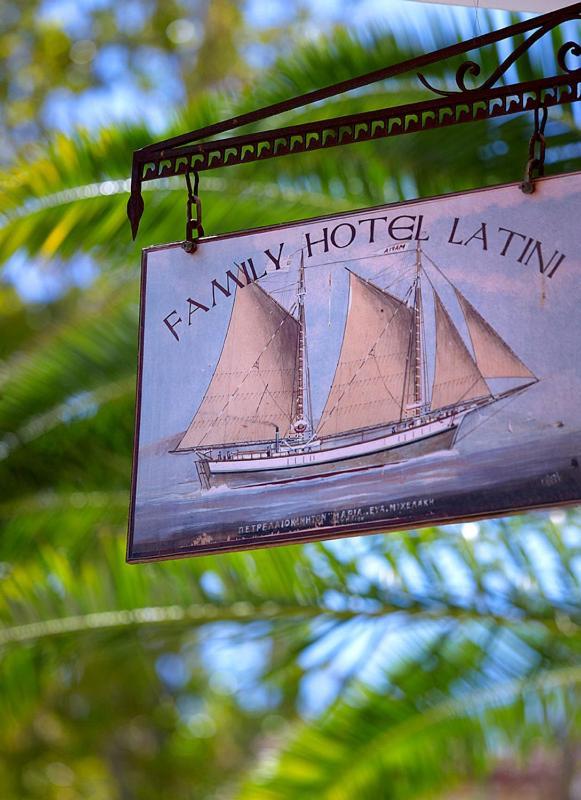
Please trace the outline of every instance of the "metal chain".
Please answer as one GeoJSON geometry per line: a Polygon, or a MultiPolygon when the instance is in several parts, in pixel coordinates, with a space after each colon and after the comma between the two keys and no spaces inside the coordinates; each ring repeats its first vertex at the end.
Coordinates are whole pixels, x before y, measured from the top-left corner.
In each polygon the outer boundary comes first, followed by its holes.
{"type": "Polygon", "coordinates": [[[548,107],[543,107],[542,109],[536,108],[534,111],[534,130],[529,142],[528,154],[528,158],[523,181],[520,187],[523,192],[527,194],[532,194],[535,190],[534,180],[543,176],[544,172],[546,143],[544,133],[548,115],[548,107]],[[543,116],[539,118],[539,110],[543,116]]]}
{"type": "Polygon", "coordinates": [[[198,246],[198,240],[204,236],[204,230],[202,224],[202,207],[200,198],[198,194],[199,186],[199,172],[194,172],[194,184],[192,188],[191,173],[187,172],[185,176],[188,192],[186,222],[186,234],[183,246],[185,252],[194,253],[198,246]],[[195,216],[193,213],[195,209],[195,216]]]}

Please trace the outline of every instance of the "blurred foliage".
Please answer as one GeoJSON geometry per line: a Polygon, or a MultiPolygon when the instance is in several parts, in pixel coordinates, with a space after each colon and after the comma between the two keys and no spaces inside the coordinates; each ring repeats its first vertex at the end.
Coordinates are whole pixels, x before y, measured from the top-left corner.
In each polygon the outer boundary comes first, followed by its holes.
{"type": "MultiPolygon", "coordinates": [[[[498,762],[528,765],[541,751],[562,777],[543,796],[571,800],[579,736],[581,520],[576,512],[532,515],[509,520],[158,564],[125,566],[124,547],[133,428],[139,248],[183,236],[184,192],[181,180],[148,184],[139,244],[132,243],[125,214],[131,151],[160,136],[137,122],[50,136],[48,142],[13,155],[0,174],[0,628],[0,790],[2,800],[259,799],[396,800],[447,796],[456,787],[477,786],[479,800],[498,762]],[[40,286],[33,301],[24,299],[31,286],[40,286]]],[[[204,174],[201,183],[206,231],[215,233],[521,178],[531,121],[521,117],[439,131],[204,174]]],[[[139,3],[88,5],[87,24],[98,52],[119,35],[118,16],[131,7],[140,11],[143,24],[121,38],[131,57],[123,69],[140,81],[139,48],[179,49],[163,38],[173,19],[189,19],[200,26],[204,73],[180,51],[184,90],[195,100],[167,121],[167,136],[374,68],[464,35],[447,24],[430,28],[428,44],[418,28],[374,29],[355,34],[340,28],[281,57],[253,83],[227,42],[245,40],[238,4],[139,3]]],[[[0,7],[11,57],[1,76],[10,114],[5,125],[17,139],[23,126],[43,128],[42,105],[55,86],[81,93],[98,81],[94,57],[78,70],[69,57],[77,38],[42,13],[46,5],[30,3],[0,7]],[[33,103],[18,116],[18,63],[37,64],[33,103]]],[[[580,167],[573,110],[563,107],[549,119],[550,172],[580,167]]],[[[423,98],[424,89],[404,79],[326,104],[328,114],[423,98]]],[[[520,66],[527,73],[551,68],[549,52],[520,66]]],[[[288,30],[272,31],[272,41],[289,41],[288,30]]],[[[309,119],[322,110],[305,109],[292,118],[309,119]]],[[[439,69],[434,78],[451,81],[450,69],[439,69]]]]}
{"type": "Polygon", "coordinates": [[[126,113],[128,104],[135,105],[131,115],[136,119],[144,111],[157,105],[168,110],[175,102],[192,101],[203,90],[222,88],[238,90],[250,80],[255,71],[256,56],[288,49],[299,35],[310,17],[306,9],[299,10],[292,23],[284,27],[247,24],[243,0],[128,0],[122,3],[93,0],[78,3],[73,0],[30,0],[18,3],[0,0],[0,99],[3,109],[0,121],[1,162],[21,147],[23,141],[29,144],[52,129],[63,125],[62,117],[86,124],[82,114],[75,113],[74,100],[80,98],[91,122],[89,105],[93,102],[106,105],[108,97],[114,97],[126,113]]]}

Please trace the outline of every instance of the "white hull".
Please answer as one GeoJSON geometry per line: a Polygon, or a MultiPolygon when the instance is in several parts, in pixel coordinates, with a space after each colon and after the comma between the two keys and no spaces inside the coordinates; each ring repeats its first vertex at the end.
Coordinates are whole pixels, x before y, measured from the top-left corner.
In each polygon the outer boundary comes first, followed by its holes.
{"type": "Polygon", "coordinates": [[[208,460],[207,465],[210,475],[215,476],[239,473],[250,473],[277,470],[293,470],[297,468],[322,466],[330,463],[359,458],[369,455],[410,445],[423,439],[433,437],[456,428],[468,410],[457,413],[390,433],[373,439],[327,448],[322,447],[320,443],[312,443],[303,449],[287,450],[275,455],[252,453],[241,453],[237,456],[221,460],[208,460]]]}

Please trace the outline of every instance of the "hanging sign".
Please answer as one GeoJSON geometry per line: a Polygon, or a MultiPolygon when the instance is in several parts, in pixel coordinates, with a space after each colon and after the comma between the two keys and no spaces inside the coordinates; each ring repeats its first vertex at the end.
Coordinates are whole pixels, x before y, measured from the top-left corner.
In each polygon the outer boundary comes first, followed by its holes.
{"type": "Polygon", "coordinates": [[[201,240],[194,254],[175,244],[146,249],[143,256],[137,417],[128,560],[139,561],[422,526],[577,502],[581,496],[581,263],[577,234],[581,203],[581,173],[539,180],[532,196],[512,185],[359,211],[201,240]]]}

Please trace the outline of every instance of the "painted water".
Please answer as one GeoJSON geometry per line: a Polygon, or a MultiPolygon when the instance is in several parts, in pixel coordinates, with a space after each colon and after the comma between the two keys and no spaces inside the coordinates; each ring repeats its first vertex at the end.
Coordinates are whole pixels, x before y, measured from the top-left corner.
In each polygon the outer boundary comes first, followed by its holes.
{"type": "Polygon", "coordinates": [[[481,452],[465,452],[461,442],[453,449],[388,466],[277,485],[236,489],[221,487],[200,494],[193,457],[178,456],[189,463],[190,478],[175,485],[173,491],[139,503],[136,509],[136,527],[140,532],[140,540],[134,542],[134,557],[149,557],[198,545],[234,547],[287,538],[321,538],[327,527],[348,531],[350,526],[376,530],[424,525],[451,517],[499,514],[517,507],[529,508],[575,501],[581,490],[581,431],[547,431],[542,434],[481,452]]]}

